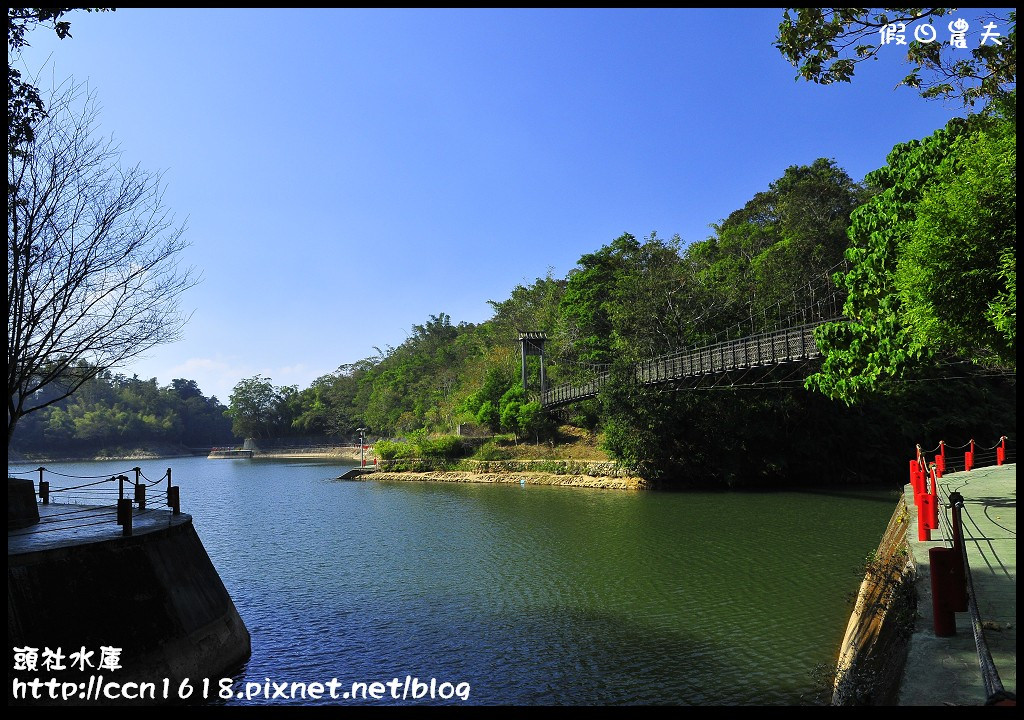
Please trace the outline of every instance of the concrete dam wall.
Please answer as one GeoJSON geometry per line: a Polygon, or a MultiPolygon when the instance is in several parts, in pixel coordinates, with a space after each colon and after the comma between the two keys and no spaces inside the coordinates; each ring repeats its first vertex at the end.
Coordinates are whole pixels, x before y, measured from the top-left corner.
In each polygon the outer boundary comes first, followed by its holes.
{"type": "MultiPolygon", "coordinates": [[[[164,513],[161,526],[127,537],[114,537],[92,542],[52,542],[38,549],[31,545],[14,547],[9,529],[8,586],[8,642],[13,648],[61,649],[69,666],[68,656],[83,649],[93,652],[91,666],[52,671],[40,665],[36,670],[9,670],[9,680],[51,679],[86,684],[91,676],[102,675],[105,681],[168,684],[172,690],[170,701],[178,700],[176,690],[185,677],[196,688],[204,677],[216,689],[219,679],[237,673],[251,654],[250,636],[188,516],[164,513]],[[97,669],[101,647],[120,648],[119,669],[97,669]]],[[[49,701],[53,704],[96,704],[95,698],[49,701]]],[[[8,704],[40,705],[40,699],[15,697],[8,704]]],[[[100,705],[115,702],[99,698],[100,705]]]]}

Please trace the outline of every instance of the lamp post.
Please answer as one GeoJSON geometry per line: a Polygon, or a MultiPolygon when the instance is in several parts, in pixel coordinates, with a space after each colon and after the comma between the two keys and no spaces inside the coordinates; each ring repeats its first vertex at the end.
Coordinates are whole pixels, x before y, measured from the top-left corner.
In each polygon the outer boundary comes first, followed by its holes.
{"type": "Polygon", "coordinates": [[[361,462],[360,467],[365,467],[364,452],[364,433],[366,428],[361,427],[356,429],[360,434],[360,460],[361,462]]]}

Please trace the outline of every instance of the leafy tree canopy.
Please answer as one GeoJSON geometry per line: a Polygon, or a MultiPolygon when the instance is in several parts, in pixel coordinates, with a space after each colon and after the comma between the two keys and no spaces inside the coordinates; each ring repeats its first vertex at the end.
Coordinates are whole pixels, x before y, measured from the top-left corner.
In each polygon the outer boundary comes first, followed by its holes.
{"type": "Polygon", "coordinates": [[[899,84],[919,89],[924,98],[952,98],[968,106],[1004,95],[1015,87],[1015,11],[991,17],[991,32],[1000,33],[971,48],[955,47],[945,18],[955,12],[954,8],[787,8],[784,12],[775,44],[785,58],[798,68],[798,77],[820,84],[851,81],[857,65],[901,45],[881,43],[887,26],[899,32],[911,70],[899,84]]]}
{"type": "Polygon", "coordinates": [[[897,145],[887,158],[888,165],[868,175],[866,181],[879,191],[853,214],[847,256],[853,267],[840,279],[849,292],[844,310],[849,321],[825,325],[815,334],[825,357],[821,371],[808,378],[808,386],[852,405],[875,392],[892,390],[892,383],[943,361],[966,359],[983,366],[1015,367],[1015,118],[1007,113],[956,118],[926,139],[897,145]]]}

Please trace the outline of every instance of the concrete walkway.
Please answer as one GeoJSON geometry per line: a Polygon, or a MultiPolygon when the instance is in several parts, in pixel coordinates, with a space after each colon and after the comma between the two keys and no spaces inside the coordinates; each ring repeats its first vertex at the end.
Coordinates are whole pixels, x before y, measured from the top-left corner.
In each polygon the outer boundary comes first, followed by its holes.
{"type": "MultiPolygon", "coordinates": [[[[8,531],[8,556],[62,547],[115,540],[123,537],[122,528],[116,522],[116,508],[112,506],[100,506],[50,503],[38,505],[40,520],[36,525],[8,531]]],[[[133,511],[133,535],[138,536],[161,529],[191,521],[191,515],[182,513],[176,516],[169,511],[152,509],[140,512],[136,507],[133,511]]]]}
{"type": "Polygon", "coordinates": [[[931,531],[932,542],[918,541],[917,514],[911,485],[906,485],[906,503],[911,515],[908,543],[917,569],[916,589],[918,602],[917,617],[899,694],[898,705],[984,705],[987,697],[969,612],[956,613],[956,635],[951,637],[937,637],[934,632],[928,549],[934,547],[952,547],[951,513],[948,509],[948,495],[958,491],[964,498],[963,522],[965,542],[976,601],[984,629],[983,635],[1005,691],[1016,693],[1016,466],[1010,464],[949,474],[939,480],[940,508],[940,529],[931,531]]]}

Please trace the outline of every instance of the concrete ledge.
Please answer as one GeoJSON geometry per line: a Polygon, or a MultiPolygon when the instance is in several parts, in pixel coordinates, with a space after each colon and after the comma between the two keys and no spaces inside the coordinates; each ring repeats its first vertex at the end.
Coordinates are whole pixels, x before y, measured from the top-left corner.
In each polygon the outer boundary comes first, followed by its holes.
{"type": "MultiPolygon", "coordinates": [[[[76,668],[60,672],[9,672],[9,681],[39,678],[81,683],[92,674],[103,674],[106,680],[180,683],[186,676],[193,685],[207,677],[214,688],[219,678],[232,675],[249,658],[252,640],[187,515],[184,520],[133,536],[81,543],[58,543],[8,556],[8,642],[12,647],[61,648],[66,656],[84,647],[98,659],[101,646],[121,648],[120,670],[101,672],[76,668]]],[[[9,696],[9,704],[41,704],[38,700],[20,701],[9,696]]],[[[57,704],[97,704],[89,700],[74,699],[57,704]]]]}
{"type": "Polygon", "coordinates": [[[38,523],[39,517],[35,494],[35,486],[32,480],[21,478],[14,478],[8,477],[8,498],[7,525],[8,529],[18,529],[28,527],[38,523]]]}

